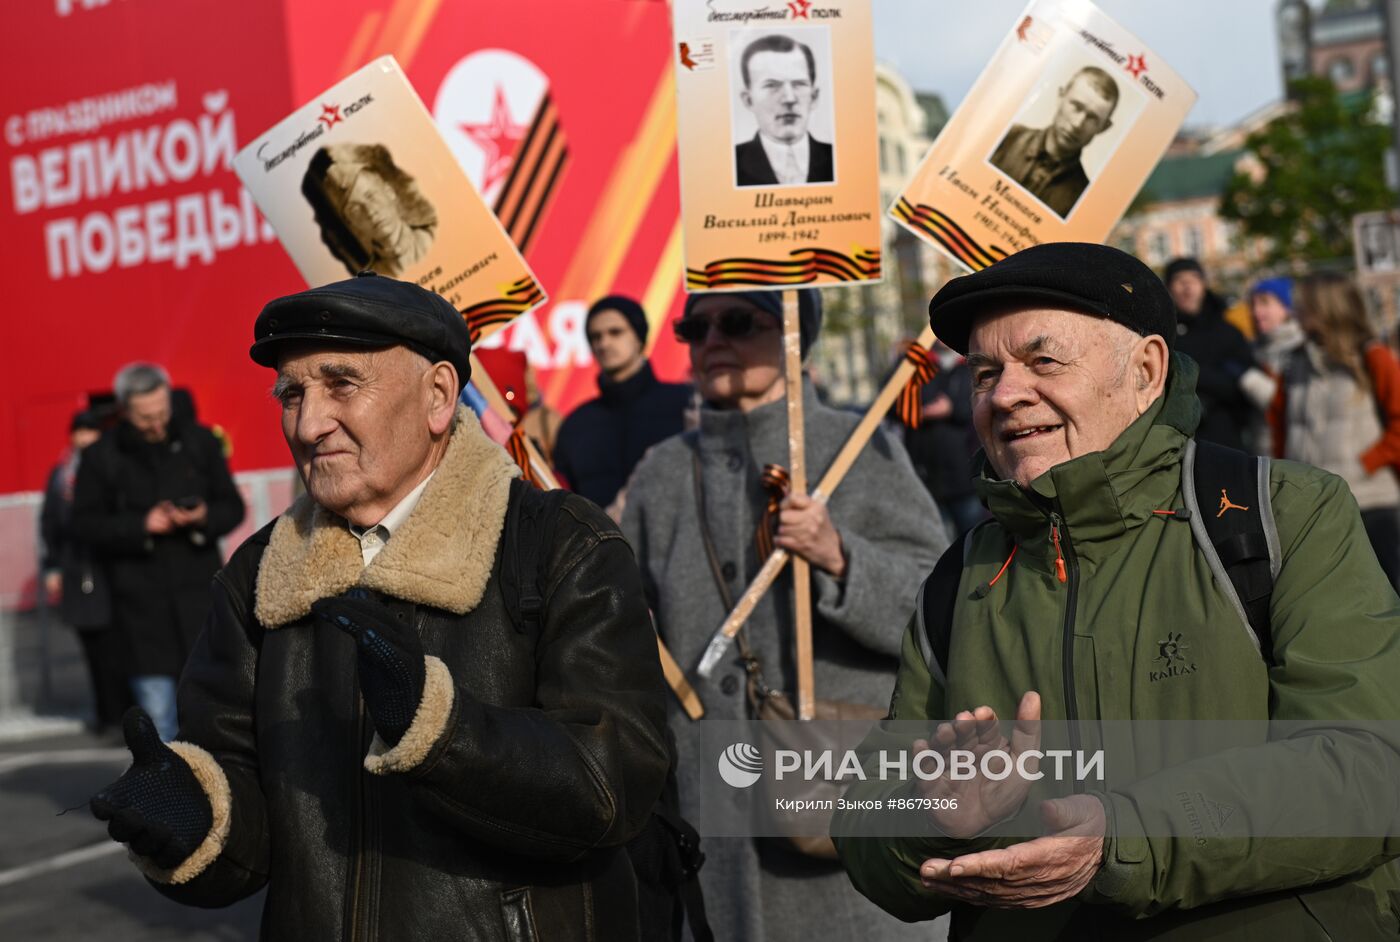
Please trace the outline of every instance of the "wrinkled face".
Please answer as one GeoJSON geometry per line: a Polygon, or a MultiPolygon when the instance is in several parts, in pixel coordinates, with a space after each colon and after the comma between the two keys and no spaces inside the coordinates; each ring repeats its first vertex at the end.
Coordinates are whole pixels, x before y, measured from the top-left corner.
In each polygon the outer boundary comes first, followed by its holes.
{"type": "Polygon", "coordinates": [[[603,310],[589,319],[586,332],[591,352],[600,369],[606,374],[625,372],[641,359],[643,351],[642,343],[626,318],[616,310],[603,310]]]}
{"type": "Polygon", "coordinates": [[[1289,311],[1275,294],[1263,292],[1254,295],[1251,301],[1252,314],[1258,331],[1264,335],[1271,334],[1289,318],[1289,311]]]}
{"type": "Polygon", "coordinates": [[[1194,271],[1188,270],[1177,273],[1168,284],[1168,290],[1180,313],[1190,316],[1195,316],[1200,312],[1206,295],[1206,285],[1201,275],[1194,271]]]}
{"type": "Polygon", "coordinates": [[[786,52],[760,51],[749,59],[749,84],[741,94],[741,100],[754,114],[761,132],[771,139],[785,143],[794,143],[805,137],[812,107],[819,95],[811,76],[805,54],[799,47],[786,52]]]}
{"type": "Polygon", "coordinates": [[[776,319],[742,298],[710,295],[698,300],[689,316],[710,318],[711,326],[704,341],[689,348],[693,376],[703,399],[723,408],[734,408],[743,399],[758,399],[770,392],[783,376],[782,337],[776,319]],[[748,309],[753,315],[754,333],[744,337],[726,337],[714,322],[721,312],[736,308],[748,309]]]}
{"type": "Polygon", "coordinates": [[[426,360],[401,346],[377,350],[293,348],[280,360],[274,394],[282,406],[282,431],[310,495],[318,504],[358,524],[359,511],[387,504],[386,510],[411,489],[428,462],[432,447],[428,418],[432,402],[431,372],[426,360]]]}
{"type": "Polygon", "coordinates": [[[967,360],[971,375],[974,427],[997,476],[1025,487],[1050,468],[1077,457],[1106,449],[1140,413],[1135,386],[1130,388],[1125,363],[1135,334],[1110,321],[1071,311],[1022,307],[978,318],[971,333],[967,360]]]}
{"type": "Polygon", "coordinates": [[[1081,76],[1074,79],[1060,95],[1057,111],[1051,127],[1051,134],[1056,152],[1066,157],[1078,154],[1099,134],[1108,129],[1115,103],[1107,97],[1086,77],[1081,76]]]}
{"type": "Polygon", "coordinates": [[[125,418],[140,434],[145,441],[152,443],[158,443],[165,440],[171,416],[171,399],[169,387],[160,387],[147,393],[130,396],[125,405],[125,418]]]}
{"type": "Polygon", "coordinates": [[[397,195],[393,187],[373,171],[364,170],[357,174],[346,196],[342,209],[342,215],[347,225],[366,249],[375,254],[392,254],[404,224],[401,216],[397,195]]]}

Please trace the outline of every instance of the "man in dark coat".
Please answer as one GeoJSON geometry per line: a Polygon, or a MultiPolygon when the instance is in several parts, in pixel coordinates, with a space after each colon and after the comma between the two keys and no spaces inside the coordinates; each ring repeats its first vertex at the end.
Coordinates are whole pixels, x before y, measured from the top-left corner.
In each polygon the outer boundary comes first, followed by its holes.
{"type": "Polygon", "coordinates": [[[218,540],[242,522],[245,507],[232,479],[218,438],[174,407],[168,375],[161,367],[137,362],[122,369],[115,378],[115,391],[124,420],[85,451],[76,476],[73,517],[75,530],[108,571],[115,623],[129,645],[129,667],[135,699],[153,718],[162,739],[173,738],[177,729],[175,684],[208,613],[210,582],[221,563],[218,540]]]}
{"type": "Polygon", "coordinates": [[[816,140],[807,130],[819,95],[814,54],[808,46],[778,33],[758,38],[745,48],[740,61],[744,89],[739,93],[742,104],[752,112],[759,129],[753,138],[735,147],[736,183],[738,187],[787,185],[805,183],[829,183],[834,181],[834,158],[832,144],[816,140]]]}
{"type": "Polygon", "coordinates": [[[683,431],[684,413],[693,396],[689,385],[659,382],[644,354],[649,327],[643,309],[635,300],[622,296],[608,296],[595,303],[586,315],[585,330],[598,369],[599,396],[577,407],[562,424],[554,448],[555,467],[571,489],[599,505],[608,508],[627,481],[634,467],[652,445],[683,431]]]}
{"type": "Polygon", "coordinates": [[[1196,391],[1202,406],[1202,417],[1196,433],[1197,438],[1245,451],[1244,435],[1258,419],[1258,410],[1246,392],[1247,385],[1263,373],[1257,366],[1251,347],[1240,331],[1224,319],[1225,302],[1208,287],[1203,267],[1195,258],[1178,258],[1168,264],[1162,276],[1178,312],[1176,349],[1194,359],[1199,367],[1196,391]]]}
{"type": "Polygon", "coordinates": [[[214,581],[211,617],[180,683],[181,740],[162,746],[137,710],[124,723],[135,765],[93,799],[92,808],[165,896],[197,907],[225,906],[268,887],[261,932],[268,939],[639,940],[636,876],[623,845],[643,827],[663,787],[671,755],[665,737],[665,689],[639,574],[620,532],[597,508],[572,494],[555,503],[551,540],[536,528],[533,586],[541,600],[533,621],[512,618],[508,597],[524,602],[524,566],[508,581],[500,566],[519,555],[526,520],[540,520],[546,498],[518,480],[518,468],[457,400],[470,371],[470,339],[464,321],[445,299],[413,284],[369,274],[271,301],[254,324],[253,360],[276,369],[283,432],[308,491],[286,513],[243,543],[214,581]]]}

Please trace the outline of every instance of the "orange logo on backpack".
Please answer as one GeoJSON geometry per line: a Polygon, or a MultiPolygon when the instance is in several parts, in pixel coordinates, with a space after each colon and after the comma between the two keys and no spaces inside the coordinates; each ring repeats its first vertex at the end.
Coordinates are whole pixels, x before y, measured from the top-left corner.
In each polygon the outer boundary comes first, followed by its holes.
{"type": "Polygon", "coordinates": [[[1221,493],[1220,508],[1216,518],[1222,517],[1227,510],[1234,509],[1248,512],[1249,507],[1235,504],[1229,500],[1226,489],[1222,488],[1221,493]]]}

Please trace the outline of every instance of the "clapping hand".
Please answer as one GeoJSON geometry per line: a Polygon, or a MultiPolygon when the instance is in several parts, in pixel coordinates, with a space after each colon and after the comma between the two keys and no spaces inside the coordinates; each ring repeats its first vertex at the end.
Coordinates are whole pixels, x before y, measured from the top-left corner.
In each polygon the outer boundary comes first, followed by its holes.
{"type": "MultiPolygon", "coordinates": [[[[1014,774],[998,780],[979,775],[960,781],[942,775],[931,781],[920,780],[919,787],[924,796],[934,799],[932,815],[940,830],[953,838],[969,838],[1018,813],[1029,793],[1031,781],[1026,775],[1014,774]]],[[[1023,752],[1038,749],[1040,738],[1041,699],[1036,691],[1027,691],[1018,705],[1016,722],[1009,740],[1001,734],[999,718],[992,708],[984,705],[958,714],[952,722],[941,723],[930,740],[919,740],[914,743],[915,752],[930,750],[946,755],[953,750],[971,751],[979,764],[983,755],[990,751],[1006,751],[1016,763],[1023,752]]],[[[1031,756],[1023,763],[1027,773],[1038,772],[1038,756],[1031,756]]]]}

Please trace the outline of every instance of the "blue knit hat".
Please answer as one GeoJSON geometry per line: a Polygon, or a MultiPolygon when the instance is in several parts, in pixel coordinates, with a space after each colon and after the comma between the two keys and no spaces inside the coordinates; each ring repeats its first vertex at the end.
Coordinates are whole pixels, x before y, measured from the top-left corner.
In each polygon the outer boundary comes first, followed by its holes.
{"type": "Polygon", "coordinates": [[[1251,301],[1255,296],[1262,294],[1271,294],[1278,298],[1285,308],[1291,311],[1293,307],[1292,299],[1293,283],[1291,278],[1285,277],[1277,277],[1262,280],[1257,283],[1250,292],[1251,301]]]}

